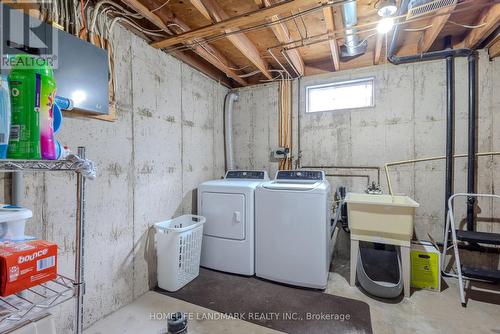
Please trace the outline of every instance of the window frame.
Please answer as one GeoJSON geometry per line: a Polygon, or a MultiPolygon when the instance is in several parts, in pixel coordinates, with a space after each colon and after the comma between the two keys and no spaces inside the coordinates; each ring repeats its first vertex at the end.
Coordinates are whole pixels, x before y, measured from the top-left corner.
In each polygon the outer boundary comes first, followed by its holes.
{"type": "Polygon", "coordinates": [[[333,112],[351,110],[357,110],[371,108],[375,108],[375,77],[371,76],[370,77],[358,78],[356,79],[340,81],[321,84],[306,85],[305,90],[306,103],[305,108],[305,114],[311,114],[325,112],[333,112]],[[372,81],[372,100],[370,106],[357,107],[336,109],[332,109],[316,111],[310,111],[309,100],[309,91],[313,89],[327,87],[337,87],[348,86],[356,83],[363,82],[367,82],[372,81]]]}

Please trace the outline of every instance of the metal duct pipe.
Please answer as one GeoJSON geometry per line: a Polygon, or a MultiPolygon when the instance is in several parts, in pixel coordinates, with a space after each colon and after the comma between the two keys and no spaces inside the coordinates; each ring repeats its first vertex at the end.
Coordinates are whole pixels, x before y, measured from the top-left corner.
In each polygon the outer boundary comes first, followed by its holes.
{"type": "Polygon", "coordinates": [[[236,91],[231,91],[225,96],[224,113],[224,118],[225,140],[225,156],[226,170],[234,170],[234,156],[232,134],[233,128],[232,119],[232,115],[234,106],[234,102],[239,101],[239,95],[236,91]]]}
{"type": "MultiPolygon", "coordinates": [[[[446,173],[445,182],[445,220],[448,210],[448,200],[451,196],[453,192],[454,158],[453,160],[454,148],[454,129],[455,107],[455,86],[454,63],[454,55],[450,55],[446,57],[446,108],[447,106],[446,115],[446,164],[445,175],[446,173]]],[[[446,45],[447,49],[451,49],[451,36],[446,36],[446,45]]]]}
{"type": "Polygon", "coordinates": [[[343,22],[345,29],[345,40],[344,44],[340,49],[341,54],[340,55],[341,58],[349,58],[353,57],[358,56],[365,53],[367,48],[367,41],[360,42],[358,34],[356,34],[358,30],[355,26],[357,25],[357,1],[353,1],[342,4],[342,14],[343,22]]]}
{"type": "MultiPolygon", "coordinates": [[[[468,106],[468,152],[467,175],[467,193],[475,193],[475,182],[476,160],[476,140],[477,130],[476,126],[477,110],[477,53],[472,53],[468,58],[469,101],[468,106]]],[[[474,230],[474,209],[476,200],[475,197],[468,197],[467,202],[467,230],[472,231],[474,230]]]]}
{"type": "MultiPolygon", "coordinates": [[[[394,27],[394,28],[388,52],[388,59],[392,64],[391,57],[393,57],[394,56],[398,38],[399,32],[401,26],[399,24],[394,27]]],[[[410,0],[402,0],[399,8],[397,14],[398,17],[405,14],[407,11],[410,0]]]]}

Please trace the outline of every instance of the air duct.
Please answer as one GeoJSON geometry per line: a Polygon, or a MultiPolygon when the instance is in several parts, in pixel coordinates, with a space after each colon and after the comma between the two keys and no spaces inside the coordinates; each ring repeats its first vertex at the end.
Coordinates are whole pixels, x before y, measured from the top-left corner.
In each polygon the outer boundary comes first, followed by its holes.
{"type": "Polygon", "coordinates": [[[367,48],[367,41],[360,41],[357,33],[358,29],[354,27],[357,25],[357,1],[353,1],[342,4],[342,14],[343,22],[346,32],[344,39],[344,44],[340,48],[340,57],[344,59],[348,59],[356,57],[361,55],[365,53],[367,48]]]}
{"type": "Polygon", "coordinates": [[[226,170],[234,170],[234,156],[232,136],[233,128],[232,119],[232,115],[234,106],[234,102],[238,101],[239,97],[238,93],[234,91],[230,91],[226,96],[225,100],[224,109],[224,117],[225,139],[225,154],[226,170]]]}

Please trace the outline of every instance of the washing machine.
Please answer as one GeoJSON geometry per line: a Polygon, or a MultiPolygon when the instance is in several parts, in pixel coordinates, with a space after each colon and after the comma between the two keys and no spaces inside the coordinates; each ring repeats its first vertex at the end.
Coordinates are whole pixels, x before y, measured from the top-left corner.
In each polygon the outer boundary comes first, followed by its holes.
{"type": "Polygon", "coordinates": [[[228,171],[223,179],[208,181],[198,185],[198,214],[207,218],[204,225],[201,256],[201,266],[226,272],[250,276],[255,274],[255,241],[254,237],[255,197],[255,189],[263,182],[270,181],[266,171],[228,171]]]}
{"type": "Polygon", "coordinates": [[[278,171],[274,180],[260,185],[256,190],[256,218],[255,225],[256,253],[256,276],[274,281],[297,286],[319,289],[326,289],[332,250],[330,246],[332,241],[330,213],[331,209],[331,192],[329,183],[326,179],[323,171],[295,170],[293,171],[278,171]]]}

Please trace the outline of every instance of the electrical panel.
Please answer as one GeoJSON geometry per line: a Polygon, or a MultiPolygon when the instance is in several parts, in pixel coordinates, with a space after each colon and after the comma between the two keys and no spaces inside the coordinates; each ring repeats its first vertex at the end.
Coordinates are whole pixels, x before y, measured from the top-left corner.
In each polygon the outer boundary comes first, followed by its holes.
{"type": "MultiPolygon", "coordinates": [[[[26,53],[35,55],[40,54],[39,50],[50,46],[57,61],[54,71],[57,87],[57,95],[62,97],[69,98],[73,100],[75,110],[98,115],[108,114],[109,108],[108,80],[109,76],[107,51],[43,22],[24,14],[20,11],[11,9],[5,5],[1,4],[0,13],[2,17],[1,38],[2,62],[5,55],[14,55],[20,53],[26,53]],[[9,31],[12,24],[21,24],[16,30],[9,31]]],[[[2,64],[1,69],[1,74],[8,74],[10,70],[2,64]]]]}

